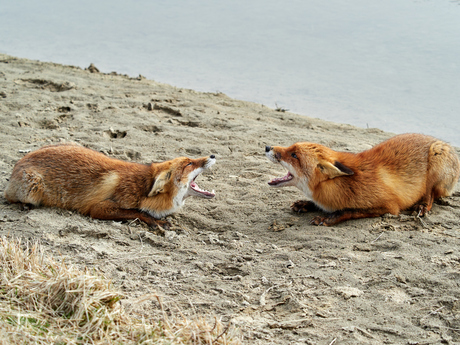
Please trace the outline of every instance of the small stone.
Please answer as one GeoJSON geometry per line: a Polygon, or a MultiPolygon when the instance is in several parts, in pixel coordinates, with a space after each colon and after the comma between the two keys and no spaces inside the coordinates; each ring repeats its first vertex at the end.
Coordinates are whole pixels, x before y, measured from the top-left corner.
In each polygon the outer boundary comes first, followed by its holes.
{"type": "Polygon", "coordinates": [[[363,291],[356,288],[351,287],[347,286],[340,286],[342,287],[337,287],[336,286],[335,291],[341,295],[346,299],[348,299],[352,297],[359,297],[364,293],[363,291]]]}
{"type": "Polygon", "coordinates": [[[86,69],[91,73],[98,73],[100,72],[98,68],[92,63],[91,63],[89,67],[86,69]]]}

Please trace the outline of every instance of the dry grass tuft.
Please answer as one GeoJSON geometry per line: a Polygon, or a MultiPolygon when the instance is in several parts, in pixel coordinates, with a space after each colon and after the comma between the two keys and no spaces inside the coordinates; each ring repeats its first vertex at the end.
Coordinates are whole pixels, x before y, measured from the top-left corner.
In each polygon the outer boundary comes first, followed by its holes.
{"type": "Polygon", "coordinates": [[[1,237],[0,242],[0,344],[157,344],[240,344],[240,336],[236,329],[230,325],[226,326],[216,319],[212,325],[204,319],[189,320],[185,318],[169,320],[166,316],[156,322],[149,323],[132,318],[127,314],[118,302],[123,296],[104,278],[59,262],[45,255],[38,244],[23,243],[19,240],[9,240],[1,237]]]}

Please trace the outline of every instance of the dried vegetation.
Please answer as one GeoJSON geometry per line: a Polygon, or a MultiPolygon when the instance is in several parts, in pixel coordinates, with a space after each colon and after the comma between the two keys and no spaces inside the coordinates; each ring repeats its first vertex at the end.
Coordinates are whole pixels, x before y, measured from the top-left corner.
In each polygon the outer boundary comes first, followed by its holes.
{"type": "Polygon", "coordinates": [[[149,322],[137,319],[127,313],[119,302],[124,296],[115,289],[111,282],[99,274],[81,270],[45,255],[39,244],[23,243],[19,240],[10,240],[4,237],[0,241],[0,344],[221,344],[240,344],[238,331],[230,325],[226,326],[216,319],[212,323],[202,318],[191,320],[164,315],[162,319],[149,322]]]}

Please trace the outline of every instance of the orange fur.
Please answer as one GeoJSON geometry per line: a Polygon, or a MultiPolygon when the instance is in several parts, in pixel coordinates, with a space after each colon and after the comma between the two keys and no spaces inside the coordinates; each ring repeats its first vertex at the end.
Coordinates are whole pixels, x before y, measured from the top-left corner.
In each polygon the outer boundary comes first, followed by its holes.
{"type": "Polygon", "coordinates": [[[192,194],[209,198],[214,197],[213,193],[201,191],[193,180],[203,170],[215,162],[214,156],[197,159],[182,157],[160,163],[154,163],[147,165],[122,161],[108,157],[101,153],[76,145],[55,145],[44,147],[23,157],[15,166],[5,192],[5,196],[8,202],[56,207],[77,211],[85,215],[100,219],[124,220],[137,218],[151,225],[160,224],[157,219],[172,213],[183,204],[183,199],[192,194]],[[192,183],[195,191],[189,190],[192,183]]]}
{"type": "Polygon", "coordinates": [[[319,144],[309,143],[297,143],[289,147],[266,147],[266,154],[272,161],[281,163],[290,173],[285,177],[272,180],[269,184],[276,186],[295,186],[302,190],[312,201],[298,201],[292,205],[293,210],[302,212],[311,210],[316,206],[323,210],[334,213],[325,217],[318,217],[312,220],[313,225],[331,225],[349,219],[380,216],[386,213],[396,214],[414,207],[423,215],[430,210],[435,199],[449,195],[453,192],[460,174],[460,162],[455,150],[448,144],[426,135],[418,134],[402,134],[389,139],[364,152],[356,153],[338,152],[319,144]]]}

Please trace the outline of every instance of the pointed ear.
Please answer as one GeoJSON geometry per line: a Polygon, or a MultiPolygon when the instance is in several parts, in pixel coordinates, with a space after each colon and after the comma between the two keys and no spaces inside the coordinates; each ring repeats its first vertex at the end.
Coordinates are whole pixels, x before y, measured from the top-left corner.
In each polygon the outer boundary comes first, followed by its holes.
{"type": "Polygon", "coordinates": [[[151,190],[148,195],[148,197],[151,197],[164,192],[164,188],[165,186],[169,181],[171,177],[171,171],[165,171],[161,173],[160,173],[158,177],[156,178],[151,190]]]}
{"type": "Polygon", "coordinates": [[[322,173],[326,175],[331,179],[332,179],[339,176],[349,176],[354,174],[353,170],[352,170],[343,164],[337,161],[333,164],[329,162],[325,162],[318,164],[318,167],[322,173]]]}

